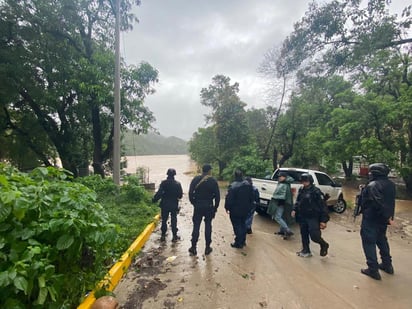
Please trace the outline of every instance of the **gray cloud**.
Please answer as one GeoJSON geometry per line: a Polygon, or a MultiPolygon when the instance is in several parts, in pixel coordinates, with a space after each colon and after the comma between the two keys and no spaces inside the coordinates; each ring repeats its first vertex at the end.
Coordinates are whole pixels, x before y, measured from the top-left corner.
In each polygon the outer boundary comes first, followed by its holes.
{"type": "Polygon", "coordinates": [[[205,126],[204,115],[208,110],[200,105],[200,90],[210,84],[213,76],[217,74],[223,74],[231,78],[232,82],[240,82],[240,98],[251,107],[264,107],[264,81],[256,71],[263,58],[264,53],[270,48],[281,43],[286,36],[293,30],[293,24],[301,19],[308,7],[309,0],[256,0],[252,1],[240,0],[211,0],[207,1],[191,0],[142,0],[141,6],[136,8],[135,12],[140,22],[136,24],[133,31],[122,34],[122,55],[128,64],[136,64],[145,60],[159,70],[160,83],[156,87],[157,93],[147,99],[146,104],[153,112],[157,120],[154,125],[163,136],[175,136],[188,140],[197,129],[205,126]]]}

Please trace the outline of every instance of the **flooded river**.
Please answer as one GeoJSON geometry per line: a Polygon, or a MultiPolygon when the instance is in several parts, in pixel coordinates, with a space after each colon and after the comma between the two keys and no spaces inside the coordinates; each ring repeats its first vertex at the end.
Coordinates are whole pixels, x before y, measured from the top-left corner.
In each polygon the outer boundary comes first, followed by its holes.
{"type": "Polygon", "coordinates": [[[127,168],[125,168],[126,173],[135,174],[138,168],[143,168],[147,173],[147,181],[155,184],[157,188],[160,184],[160,182],[166,178],[166,172],[168,168],[174,168],[177,172],[176,179],[182,183],[183,189],[186,193],[193,174],[197,166],[193,163],[188,155],[148,155],[146,156],[127,156],[127,168]]]}

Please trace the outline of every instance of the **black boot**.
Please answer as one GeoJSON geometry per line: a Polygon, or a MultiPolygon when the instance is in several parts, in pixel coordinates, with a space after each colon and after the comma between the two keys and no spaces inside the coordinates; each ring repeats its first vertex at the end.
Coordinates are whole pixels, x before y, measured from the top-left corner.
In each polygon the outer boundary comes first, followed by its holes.
{"type": "Polygon", "coordinates": [[[392,275],[394,274],[394,270],[392,265],[390,264],[386,265],[388,264],[380,263],[378,267],[385,272],[392,275]]]}
{"type": "Polygon", "coordinates": [[[327,242],[323,242],[321,245],[320,252],[320,256],[324,257],[325,256],[329,253],[328,252],[329,244],[327,242]]]}
{"type": "Polygon", "coordinates": [[[381,280],[381,276],[377,270],[375,271],[372,270],[368,268],[364,269],[361,269],[361,273],[366,275],[376,280],[381,280]]]}
{"type": "Polygon", "coordinates": [[[205,255],[209,255],[213,250],[210,246],[206,246],[205,251],[205,255]]]}
{"type": "Polygon", "coordinates": [[[188,249],[188,250],[190,254],[190,256],[196,256],[197,254],[197,252],[196,247],[193,246],[188,249]]]}
{"type": "Polygon", "coordinates": [[[180,240],[181,239],[180,236],[178,236],[177,234],[173,236],[172,241],[172,242],[176,242],[180,240]]]}

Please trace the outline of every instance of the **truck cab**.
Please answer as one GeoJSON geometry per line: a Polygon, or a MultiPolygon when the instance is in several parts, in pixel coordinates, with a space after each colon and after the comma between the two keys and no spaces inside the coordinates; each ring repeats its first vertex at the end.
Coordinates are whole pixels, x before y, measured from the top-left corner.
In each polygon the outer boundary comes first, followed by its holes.
{"type": "Polygon", "coordinates": [[[329,196],[326,202],[330,209],[338,213],[343,213],[346,209],[346,203],[343,196],[341,185],[337,183],[327,174],[323,172],[314,170],[295,168],[279,168],[269,177],[265,179],[260,179],[254,178],[252,179],[254,186],[258,189],[260,196],[260,202],[256,210],[258,213],[262,214],[266,213],[267,208],[278,183],[278,176],[281,171],[288,173],[289,176],[296,180],[291,184],[291,188],[293,196],[293,202],[295,202],[297,196],[298,190],[301,186],[300,177],[303,173],[307,173],[313,176],[314,183],[324,194],[329,196]]]}

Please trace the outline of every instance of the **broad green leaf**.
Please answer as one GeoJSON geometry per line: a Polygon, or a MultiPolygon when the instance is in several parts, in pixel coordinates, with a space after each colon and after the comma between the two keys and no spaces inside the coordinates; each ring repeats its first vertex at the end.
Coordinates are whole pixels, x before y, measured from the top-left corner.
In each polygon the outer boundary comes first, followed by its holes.
{"type": "Polygon", "coordinates": [[[23,291],[27,296],[28,283],[26,279],[24,277],[18,276],[13,281],[14,285],[17,289],[23,291]]]}
{"type": "Polygon", "coordinates": [[[52,301],[56,301],[57,292],[56,291],[54,287],[52,286],[48,286],[47,288],[50,296],[52,300],[52,301]]]}
{"type": "Polygon", "coordinates": [[[14,201],[21,196],[21,192],[11,191],[7,191],[9,192],[2,192],[0,195],[0,199],[4,204],[8,204],[14,201]]]}
{"type": "Polygon", "coordinates": [[[44,288],[46,285],[46,281],[44,277],[45,276],[39,276],[38,279],[38,283],[40,288],[44,288]]]}
{"type": "Polygon", "coordinates": [[[69,235],[65,234],[67,235],[63,235],[58,239],[57,244],[56,246],[58,250],[64,250],[68,248],[73,244],[74,240],[73,236],[69,235]]]}
{"type": "Polygon", "coordinates": [[[0,210],[0,222],[2,222],[9,216],[11,212],[11,208],[9,206],[1,205],[0,210]]]}
{"type": "Polygon", "coordinates": [[[39,294],[37,299],[36,302],[37,304],[42,305],[45,303],[48,293],[48,289],[45,287],[41,288],[40,289],[39,294]]]}
{"type": "Polygon", "coordinates": [[[11,280],[10,280],[9,276],[8,271],[2,271],[4,272],[0,272],[0,288],[3,287],[4,287],[8,286],[11,280]]]}
{"type": "Polygon", "coordinates": [[[3,222],[1,222],[0,225],[0,232],[4,232],[10,229],[11,228],[11,224],[3,222]]]}
{"type": "Polygon", "coordinates": [[[35,236],[35,231],[29,228],[25,228],[19,233],[19,237],[20,236],[22,240],[26,240],[33,236],[34,234],[35,236]]]}

